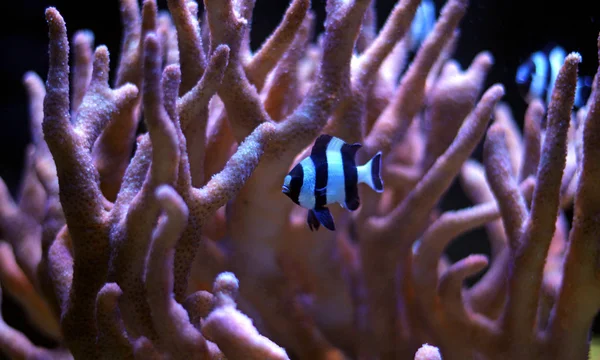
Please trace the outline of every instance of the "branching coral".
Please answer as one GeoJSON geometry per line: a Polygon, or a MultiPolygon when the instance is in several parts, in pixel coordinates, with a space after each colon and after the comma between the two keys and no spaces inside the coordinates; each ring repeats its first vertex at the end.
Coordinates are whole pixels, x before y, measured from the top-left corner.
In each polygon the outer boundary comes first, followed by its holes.
{"type": "Polygon", "coordinates": [[[447,0],[436,25],[404,72],[406,34],[420,1],[400,0],[378,34],[375,29],[372,0],[328,0],[325,32],[317,44],[311,42],[315,19],[308,0],[293,0],[277,29],[254,54],[248,42],[254,0],[205,0],[202,18],[195,0],[168,0],[168,13],[159,13],[155,0],[122,0],[123,42],[113,87],[109,85],[109,50],[103,45],[93,50],[93,34],[76,32],[71,76],[66,23],[56,8],[47,9],[50,66],[45,86],[33,72],[23,78],[30,95],[32,143],[28,149],[23,184],[15,202],[0,181],[0,284],[23,306],[30,321],[59,344],[58,349],[41,349],[0,319],[0,349],[13,358],[142,359],[372,359],[469,359],[585,358],[589,347],[587,334],[600,304],[598,277],[598,167],[600,76],[587,106],[574,115],[572,111],[580,55],[569,54],[559,74],[546,117],[543,103],[531,102],[521,135],[506,104],[498,104],[505,91],[498,83],[484,91],[483,84],[494,59],[489,52],[479,53],[465,72],[451,58],[467,0],[447,0]],[[332,208],[339,231],[308,232],[304,214],[280,193],[281,183],[293,162],[304,155],[321,132],[364,144],[359,156],[364,161],[380,150],[385,154],[383,195],[361,190],[361,207],[355,213],[332,208]],[[444,255],[444,248],[457,236],[485,225],[492,248],[491,259],[475,253],[451,265],[444,255]],[[440,213],[438,202],[458,176],[475,206],[440,213]],[[484,139],[483,165],[468,158],[484,139]],[[469,289],[463,281],[489,266],[486,274],[469,289]],[[574,206],[574,215],[570,231],[564,209],[574,206]],[[141,119],[147,131],[134,138],[141,119]]]}

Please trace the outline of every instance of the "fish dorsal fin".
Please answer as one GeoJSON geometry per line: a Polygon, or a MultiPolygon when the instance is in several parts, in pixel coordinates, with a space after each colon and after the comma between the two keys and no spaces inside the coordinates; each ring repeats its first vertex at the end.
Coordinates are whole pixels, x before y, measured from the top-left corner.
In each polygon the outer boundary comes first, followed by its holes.
{"type": "Polygon", "coordinates": [[[311,151],[311,155],[322,154],[324,154],[326,151],[329,143],[333,137],[331,135],[325,134],[321,134],[316,140],[314,145],[311,151]]]}
{"type": "Polygon", "coordinates": [[[316,208],[313,210],[316,217],[321,224],[326,228],[332,231],[335,231],[335,227],[334,223],[333,218],[328,208],[324,207],[320,207],[322,208],[316,208]]]}
{"type": "Polygon", "coordinates": [[[342,153],[346,153],[352,159],[354,159],[357,151],[363,146],[359,143],[355,143],[353,144],[344,144],[341,149],[342,153]]]}

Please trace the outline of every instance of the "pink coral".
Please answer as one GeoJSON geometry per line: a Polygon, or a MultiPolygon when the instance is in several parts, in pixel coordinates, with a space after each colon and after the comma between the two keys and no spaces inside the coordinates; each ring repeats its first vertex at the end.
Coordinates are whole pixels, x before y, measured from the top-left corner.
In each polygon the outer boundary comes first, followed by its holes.
{"type": "Polygon", "coordinates": [[[367,0],[328,0],[324,33],[317,44],[311,41],[315,23],[309,0],[293,0],[278,27],[255,53],[248,44],[254,0],[205,0],[202,19],[195,0],[167,0],[169,13],[159,13],[155,0],[120,0],[124,34],[114,85],[109,85],[109,50],[103,45],[93,50],[93,34],[79,31],[73,38],[73,64],[70,68],[66,22],[56,8],[47,8],[50,65],[45,87],[38,76],[29,72],[24,79],[30,98],[32,143],[28,149],[22,189],[15,201],[0,181],[0,281],[3,290],[16,298],[33,324],[60,344],[56,350],[38,347],[0,318],[0,349],[13,358],[144,359],[344,359],[349,358],[484,359],[585,358],[589,348],[587,334],[600,304],[598,276],[598,167],[600,76],[587,106],[574,115],[572,111],[580,55],[570,53],[561,69],[544,123],[544,105],[536,100],[530,104],[521,135],[506,104],[499,104],[505,89],[497,83],[484,91],[483,82],[494,61],[490,52],[480,52],[464,72],[451,58],[467,0],[448,0],[435,26],[403,73],[406,34],[420,1],[399,0],[379,33],[375,31],[374,2],[367,0]],[[361,208],[354,213],[332,208],[339,231],[310,233],[302,212],[280,193],[281,184],[290,167],[322,132],[365,144],[359,155],[364,161],[380,150],[385,154],[383,195],[361,189],[361,208]],[[460,234],[485,225],[492,247],[492,259],[476,253],[450,265],[443,249],[460,234]],[[475,206],[441,213],[437,203],[458,176],[475,206]],[[489,266],[487,273],[468,289],[463,281],[489,266]],[[483,165],[469,158],[484,139],[483,165]],[[564,210],[573,206],[574,214],[570,231],[564,210]],[[142,118],[146,130],[135,136],[142,118]]]}

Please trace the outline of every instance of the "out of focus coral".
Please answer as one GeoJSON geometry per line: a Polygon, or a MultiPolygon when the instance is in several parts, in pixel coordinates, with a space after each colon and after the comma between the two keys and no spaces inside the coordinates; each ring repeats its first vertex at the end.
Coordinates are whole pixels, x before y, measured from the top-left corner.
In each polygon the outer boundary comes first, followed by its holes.
{"type": "Polygon", "coordinates": [[[45,85],[33,72],[23,78],[29,93],[32,138],[21,188],[15,200],[0,181],[0,281],[3,291],[17,299],[32,324],[60,345],[55,349],[41,348],[0,319],[0,349],[11,358],[60,359],[407,359],[585,359],[589,350],[588,333],[600,303],[599,257],[600,221],[600,76],[587,106],[572,114],[580,55],[568,54],[559,73],[547,111],[539,100],[530,103],[522,135],[505,104],[498,104],[505,91],[500,84],[483,91],[483,84],[494,59],[482,51],[464,72],[451,58],[467,0],[447,0],[435,25],[408,65],[407,33],[420,0],[399,0],[379,33],[375,29],[374,0],[328,0],[324,34],[313,44],[315,21],[308,0],[293,0],[278,27],[257,52],[251,52],[248,41],[254,0],[204,0],[202,12],[195,0],[168,0],[168,12],[158,12],[155,0],[120,0],[124,33],[116,74],[109,86],[109,51],[104,45],[94,49],[90,32],[77,32],[69,44],[65,21],[56,8],[47,9],[50,66],[45,85]],[[355,212],[331,208],[339,230],[310,232],[303,211],[280,193],[283,178],[321,132],[362,144],[360,164],[382,150],[385,192],[361,191],[361,207],[355,212]],[[471,255],[453,264],[444,256],[444,248],[459,235],[485,225],[492,247],[492,256],[471,255]],[[442,213],[437,204],[457,177],[476,206],[442,213]],[[474,148],[485,138],[483,165],[470,158],[474,148]],[[463,282],[488,266],[486,274],[469,289],[463,282]],[[574,208],[571,229],[564,209],[574,208]],[[136,135],[141,120],[145,131],[136,135]]]}

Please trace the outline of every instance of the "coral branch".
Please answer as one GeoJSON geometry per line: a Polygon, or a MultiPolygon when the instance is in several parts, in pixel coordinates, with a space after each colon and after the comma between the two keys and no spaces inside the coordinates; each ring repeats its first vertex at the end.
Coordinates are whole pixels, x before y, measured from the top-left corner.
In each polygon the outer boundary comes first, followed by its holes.
{"type": "MultiPolygon", "coordinates": [[[[65,360],[74,358],[66,351],[64,350],[50,350],[35,346],[24,334],[16,330],[8,325],[0,315],[0,350],[13,359],[48,359],[65,360]]],[[[3,292],[0,289],[0,300],[3,292]]]]}
{"type": "Polygon", "coordinates": [[[541,101],[533,101],[528,108],[525,117],[523,143],[523,159],[519,173],[519,180],[521,181],[529,176],[535,175],[540,158],[541,144],[540,128],[545,109],[541,101]]]}
{"type": "Polygon", "coordinates": [[[216,343],[227,357],[231,359],[242,358],[255,360],[264,359],[289,359],[284,349],[259,334],[249,318],[237,310],[234,298],[237,291],[238,281],[232,273],[223,273],[216,278],[213,292],[217,298],[215,308],[206,319],[202,326],[202,332],[208,339],[216,343]]]}
{"type": "Polygon", "coordinates": [[[393,144],[402,138],[422,104],[427,76],[444,46],[450,38],[466,10],[466,2],[462,0],[450,0],[444,7],[436,25],[417,54],[415,59],[402,79],[398,89],[392,101],[380,116],[369,134],[365,139],[365,146],[368,150],[367,158],[379,151],[387,154],[393,144]]]}
{"type": "Polygon", "coordinates": [[[172,188],[164,185],[156,189],[156,195],[165,213],[165,218],[161,219],[153,235],[153,245],[149,255],[147,270],[145,276],[145,281],[148,292],[148,300],[152,313],[152,318],[160,340],[161,347],[176,358],[202,359],[207,357],[207,345],[202,336],[190,322],[186,310],[172,298],[173,284],[173,275],[172,271],[174,254],[174,246],[185,227],[187,222],[187,207],[183,201],[172,188]]]}
{"type": "Polygon", "coordinates": [[[29,320],[39,329],[49,336],[59,340],[61,336],[58,322],[48,305],[40,295],[35,290],[33,285],[20,268],[15,259],[10,245],[4,242],[0,242],[0,282],[7,292],[18,302],[22,305],[29,320]]]}
{"type": "Polygon", "coordinates": [[[192,184],[196,187],[202,186],[204,182],[204,168],[205,146],[206,129],[208,118],[208,107],[209,101],[217,90],[223,77],[224,71],[228,64],[229,48],[224,45],[217,47],[211,57],[202,77],[193,88],[190,89],[180,100],[178,105],[181,127],[186,139],[187,147],[188,159],[192,176],[192,184]]]}
{"type": "MultiPolygon", "coordinates": [[[[583,150],[581,175],[575,198],[573,225],[569,238],[569,248],[566,256],[563,283],[570,286],[563,286],[560,292],[553,316],[549,342],[556,353],[556,358],[563,356],[586,356],[588,344],[584,335],[588,332],[599,305],[600,287],[598,281],[598,266],[599,262],[598,239],[597,235],[600,230],[597,219],[600,212],[598,207],[600,191],[597,180],[600,175],[600,168],[596,159],[599,155],[600,113],[600,77],[596,76],[595,83],[596,89],[588,111],[583,134],[583,150]],[[564,346],[557,346],[556,341],[567,338],[564,346]]],[[[600,62],[600,36],[598,40],[599,58],[600,62]]]]}
{"type": "Polygon", "coordinates": [[[81,104],[89,86],[92,74],[92,65],[94,34],[90,31],[77,31],[73,37],[74,59],[72,80],[73,90],[71,105],[73,113],[75,113],[81,104]]]}
{"type": "Polygon", "coordinates": [[[559,194],[562,175],[566,160],[567,135],[577,79],[577,67],[582,58],[577,54],[570,54],[565,60],[557,78],[549,107],[546,133],[537,174],[537,183],[534,191],[530,214],[525,223],[519,246],[514,257],[514,268],[509,281],[509,296],[504,326],[506,331],[516,337],[511,340],[511,349],[516,354],[524,354],[531,350],[522,344],[531,342],[534,332],[537,297],[541,285],[544,262],[554,232],[559,203],[559,194]]]}
{"type": "Polygon", "coordinates": [[[203,48],[198,21],[192,15],[187,6],[189,2],[185,0],[168,0],[167,4],[175,26],[177,34],[177,42],[179,49],[179,59],[183,75],[180,90],[181,95],[187,93],[200,79],[206,68],[206,60],[203,48]]]}
{"type": "Polygon", "coordinates": [[[505,230],[508,237],[510,247],[513,251],[519,248],[523,225],[528,215],[528,212],[525,201],[517,185],[513,172],[512,164],[506,141],[506,131],[502,125],[498,124],[494,124],[488,131],[484,149],[484,160],[486,172],[486,176],[489,183],[501,210],[505,230]]]}
{"type": "Polygon", "coordinates": [[[125,328],[118,305],[119,297],[123,294],[118,285],[114,283],[106,283],[98,293],[96,304],[96,314],[95,314],[98,331],[98,348],[104,358],[108,359],[112,358],[127,359],[133,358],[133,349],[125,328]]]}
{"type": "Polygon", "coordinates": [[[268,73],[272,70],[288,48],[294,39],[302,24],[310,5],[310,0],[293,0],[287,10],[281,22],[268,39],[263,43],[261,47],[245,67],[245,70],[249,80],[258,90],[262,89],[265,80],[268,73]]]}

